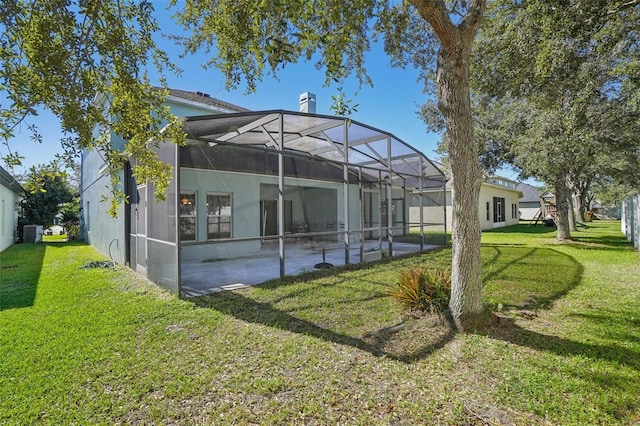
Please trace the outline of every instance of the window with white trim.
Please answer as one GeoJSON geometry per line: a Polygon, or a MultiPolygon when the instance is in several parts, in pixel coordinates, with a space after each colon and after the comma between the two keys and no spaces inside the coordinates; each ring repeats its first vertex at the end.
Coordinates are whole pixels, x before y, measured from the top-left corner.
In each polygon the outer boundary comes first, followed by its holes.
{"type": "Polygon", "coordinates": [[[197,233],[196,231],[197,227],[197,201],[196,192],[188,191],[190,192],[185,191],[180,193],[179,205],[180,217],[180,241],[195,241],[197,233]]]}
{"type": "Polygon", "coordinates": [[[207,193],[207,240],[216,239],[231,238],[232,220],[232,193],[207,193]]]}

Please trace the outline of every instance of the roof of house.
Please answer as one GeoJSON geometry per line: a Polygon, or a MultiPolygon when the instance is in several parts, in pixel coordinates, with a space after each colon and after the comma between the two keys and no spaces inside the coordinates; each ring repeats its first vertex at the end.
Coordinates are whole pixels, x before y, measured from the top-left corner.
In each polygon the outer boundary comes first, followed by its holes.
{"type": "Polygon", "coordinates": [[[521,202],[539,202],[542,194],[542,190],[531,185],[524,183],[518,183],[517,188],[522,192],[523,196],[518,200],[521,202]]]}
{"type": "Polygon", "coordinates": [[[192,102],[196,102],[223,109],[227,112],[247,112],[251,110],[211,97],[209,94],[201,92],[195,92],[176,89],[168,89],[169,95],[187,100],[192,102]]]}
{"type": "Polygon", "coordinates": [[[20,194],[26,192],[22,187],[12,175],[4,169],[5,168],[0,167],[0,184],[10,189],[14,192],[20,194]]]}
{"type": "MultiPolygon", "coordinates": [[[[487,177],[483,180],[482,185],[488,186],[492,186],[498,188],[515,192],[522,194],[522,192],[514,181],[510,180],[510,179],[495,175],[487,177]]],[[[446,185],[446,190],[449,191],[452,189],[453,185],[452,179],[448,178],[446,185]]]]}

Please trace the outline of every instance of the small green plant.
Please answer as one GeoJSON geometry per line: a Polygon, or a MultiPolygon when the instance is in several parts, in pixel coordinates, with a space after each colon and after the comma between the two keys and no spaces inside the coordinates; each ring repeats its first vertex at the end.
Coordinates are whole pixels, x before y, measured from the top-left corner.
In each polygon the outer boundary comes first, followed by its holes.
{"type": "Polygon", "coordinates": [[[445,269],[435,269],[411,268],[400,272],[397,283],[389,289],[389,295],[394,299],[402,306],[411,310],[419,310],[428,311],[432,313],[442,313],[448,308],[451,292],[451,275],[449,270],[445,269]]]}
{"type": "Polygon", "coordinates": [[[67,235],[69,240],[72,241],[79,240],[80,238],[80,229],[78,225],[70,225],[68,226],[67,227],[67,235]]]}

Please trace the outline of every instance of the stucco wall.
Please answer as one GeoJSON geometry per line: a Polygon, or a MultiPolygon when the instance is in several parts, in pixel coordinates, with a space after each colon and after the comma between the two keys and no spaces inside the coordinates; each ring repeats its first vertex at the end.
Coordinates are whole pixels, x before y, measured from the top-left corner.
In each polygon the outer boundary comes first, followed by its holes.
{"type": "MultiPolygon", "coordinates": [[[[83,240],[107,256],[112,256],[113,260],[121,264],[125,263],[125,247],[124,206],[120,205],[117,218],[112,218],[108,215],[109,201],[103,201],[104,197],[109,197],[111,185],[109,174],[104,169],[104,162],[99,154],[95,151],[84,151],[82,155],[81,198],[82,208],[81,232],[83,240]]],[[[124,178],[123,172],[120,172],[120,180],[124,178]]]]}
{"type": "Polygon", "coordinates": [[[539,211],[540,209],[540,202],[520,202],[520,218],[523,220],[532,220],[539,211]]]}
{"type": "MultiPolygon", "coordinates": [[[[516,191],[501,187],[497,185],[483,184],[480,191],[479,198],[479,214],[481,229],[484,230],[499,227],[513,225],[519,223],[518,210],[520,193],[516,191]],[[505,222],[494,223],[494,210],[493,197],[505,198],[505,222]],[[489,203],[489,217],[487,220],[487,203],[489,203]],[[512,212],[512,208],[515,209],[515,218],[512,212]]],[[[436,206],[428,206],[423,209],[424,222],[430,222],[430,218],[442,218],[442,207],[436,206]]],[[[447,197],[446,218],[447,230],[452,230],[452,201],[451,192],[447,189],[447,197]]],[[[410,219],[412,223],[419,223],[419,206],[412,206],[410,210],[410,219]]]]}
{"type": "MultiPolygon", "coordinates": [[[[260,240],[248,241],[231,241],[222,243],[204,244],[207,240],[207,217],[206,192],[232,193],[232,238],[251,238],[260,237],[260,199],[276,200],[278,179],[274,176],[261,175],[182,168],[180,179],[181,191],[195,192],[197,199],[197,222],[196,243],[182,242],[182,260],[207,260],[251,255],[260,251],[261,245],[260,240]]],[[[332,182],[285,178],[285,199],[291,201],[293,206],[293,221],[295,225],[304,224],[309,225],[309,232],[321,232],[330,231],[329,222],[334,224],[333,230],[339,230],[339,224],[344,223],[344,201],[342,184],[332,182]]],[[[360,228],[360,220],[358,187],[350,184],[349,191],[349,222],[351,230],[360,228]]],[[[351,235],[351,242],[359,241],[357,235],[351,235]]]]}
{"type": "Polygon", "coordinates": [[[519,223],[519,217],[518,213],[520,193],[512,190],[495,185],[482,184],[479,197],[479,209],[481,228],[482,230],[505,226],[510,226],[519,223]],[[493,198],[495,197],[505,198],[505,204],[504,208],[505,216],[505,222],[494,223],[494,213],[493,198]],[[489,219],[487,219],[487,202],[489,205],[489,219]]]}
{"type": "Polygon", "coordinates": [[[0,252],[12,245],[15,241],[15,234],[17,226],[18,213],[16,208],[18,200],[18,195],[13,191],[1,184],[0,185],[0,252]]]}

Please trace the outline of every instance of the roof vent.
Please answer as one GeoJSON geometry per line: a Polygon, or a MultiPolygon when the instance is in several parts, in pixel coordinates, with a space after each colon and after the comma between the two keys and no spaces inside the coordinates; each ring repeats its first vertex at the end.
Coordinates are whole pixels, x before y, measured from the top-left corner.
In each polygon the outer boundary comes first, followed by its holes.
{"type": "Polygon", "coordinates": [[[312,93],[308,92],[303,92],[305,93],[300,94],[299,101],[299,112],[310,113],[316,114],[316,95],[312,93]]]}
{"type": "Polygon", "coordinates": [[[200,96],[210,98],[210,94],[198,91],[195,93],[200,96]]]}

